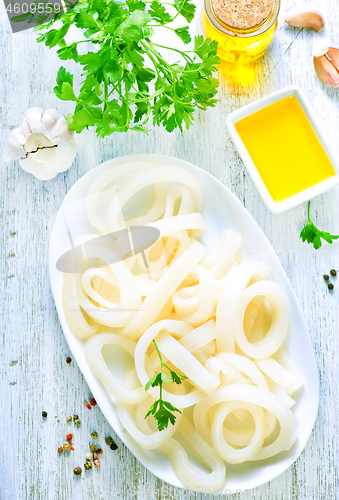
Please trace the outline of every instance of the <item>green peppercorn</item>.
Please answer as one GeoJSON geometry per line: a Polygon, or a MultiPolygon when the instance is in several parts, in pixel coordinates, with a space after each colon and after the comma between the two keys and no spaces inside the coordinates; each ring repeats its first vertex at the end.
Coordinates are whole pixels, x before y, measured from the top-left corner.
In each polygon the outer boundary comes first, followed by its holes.
{"type": "Polygon", "coordinates": [[[48,413],[46,411],[42,411],[42,416],[43,418],[47,418],[48,413]]]}
{"type": "Polygon", "coordinates": [[[331,276],[336,277],[337,273],[338,272],[334,269],[333,268],[330,272],[331,276]]]}
{"type": "Polygon", "coordinates": [[[113,440],[112,437],[107,437],[105,440],[106,444],[109,446],[115,442],[113,440]]]}
{"type": "Polygon", "coordinates": [[[84,464],[85,469],[88,470],[92,469],[93,467],[92,462],[88,461],[84,464]]]}
{"type": "Polygon", "coordinates": [[[328,289],[332,291],[334,287],[335,286],[331,283],[328,284],[328,289]]]}
{"type": "Polygon", "coordinates": [[[72,417],[70,416],[69,415],[66,419],[67,422],[71,422],[72,421],[72,417]]]}
{"type": "Polygon", "coordinates": [[[76,426],[80,426],[81,424],[81,420],[80,419],[76,419],[75,421],[74,419],[74,423],[76,426]]]}
{"type": "Polygon", "coordinates": [[[91,451],[95,452],[96,450],[96,445],[94,444],[90,444],[89,447],[91,451]]]}
{"type": "Polygon", "coordinates": [[[81,475],[82,471],[81,467],[76,467],[73,471],[74,474],[77,475],[81,475]]]}
{"type": "Polygon", "coordinates": [[[323,277],[325,281],[328,281],[329,279],[329,275],[325,274],[323,277]]]}
{"type": "Polygon", "coordinates": [[[110,446],[111,450],[116,450],[118,447],[116,443],[112,443],[110,446]]]}
{"type": "Polygon", "coordinates": [[[98,433],[95,431],[94,430],[91,434],[91,437],[94,439],[98,439],[98,433]]]}

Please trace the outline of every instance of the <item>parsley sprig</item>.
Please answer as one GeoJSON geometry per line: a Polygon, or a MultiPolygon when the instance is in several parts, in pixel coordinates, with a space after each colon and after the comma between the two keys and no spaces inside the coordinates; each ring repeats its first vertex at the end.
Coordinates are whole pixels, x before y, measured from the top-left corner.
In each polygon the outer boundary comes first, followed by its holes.
{"type": "Polygon", "coordinates": [[[160,372],[156,373],[147,383],[145,387],[146,392],[151,387],[155,387],[159,386],[160,390],[159,399],[154,402],[145,416],[145,419],[152,414],[157,421],[158,429],[160,432],[168,427],[169,422],[174,425],[176,418],[175,414],[172,412],[177,412],[181,413],[182,412],[169,402],[162,399],[163,382],[168,383],[172,382],[180,385],[183,379],[188,378],[172,370],[164,363],[160,351],[154,339],[153,341],[160,360],[161,366],[160,372]],[[170,371],[170,375],[164,374],[164,368],[170,371]]]}
{"type": "Polygon", "coordinates": [[[191,40],[188,25],[194,17],[195,6],[192,0],[177,0],[169,1],[126,0],[123,4],[118,0],[79,0],[65,13],[58,15],[46,25],[38,26],[37,30],[44,30],[37,39],[50,48],[59,46],[57,53],[61,60],[73,60],[82,66],[83,79],[79,94],[73,88],[73,75],[62,66],[59,70],[54,91],[58,99],[75,102],[74,112],[67,115],[70,127],[79,134],[84,128],[94,126],[98,136],[103,137],[117,131],[122,132],[129,130],[148,132],[147,125],[150,119],[154,125],[163,125],[169,133],[178,127],[182,132],[184,127],[188,128],[193,121],[195,108],[204,109],[215,106],[218,82],[212,75],[219,61],[216,42],[196,36],[192,50],[180,50],[156,43],[151,39],[155,28],[164,28],[176,34],[187,45],[191,40]],[[84,35],[82,40],[67,44],[64,38],[73,25],[84,35]],[[163,55],[163,48],[173,52],[180,58],[177,62],[170,64],[163,55]],[[91,42],[94,48],[81,56],[78,51],[79,43],[91,42]],[[179,16],[186,22],[183,27],[173,27],[172,23],[179,16]],[[56,21],[60,22],[58,28],[51,27],[56,21]]]}
{"type": "Polygon", "coordinates": [[[333,244],[333,240],[339,239],[339,235],[332,235],[327,232],[319,230],[313,223],[310,218],[310,200],[308,203],[308,219],[305,225],[300,234],[303,242],[307,241],[307,243],[312,243],[315,249],[319,249],[322,245],[321,239],[326,240],[329,244],[333,244]]]}

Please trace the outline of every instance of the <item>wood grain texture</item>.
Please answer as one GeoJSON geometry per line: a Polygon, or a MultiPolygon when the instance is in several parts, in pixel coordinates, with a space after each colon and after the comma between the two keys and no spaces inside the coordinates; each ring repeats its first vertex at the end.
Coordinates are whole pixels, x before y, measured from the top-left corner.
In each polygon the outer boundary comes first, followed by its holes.
{"type": "MultiPolygon", "coordinates": [[[[1,237],[0,384],[1,405],[0,430],[0,500],[159,499],[200,500],[211,497],[182,490],[174,492],[145,469],[118,439],[118,451],[109,451],[102,438],[112,432],[97,406],[89,411],[82,405],[90,396],[88,388],[77,366],[64,363],[69,351],[60,327],[50,290],[47,266],[49,218],[56,212],[69,188],[87,171],[109,158],[132,153],[160,153],[185,159],[207,170],[223,182],[243,203],[266,234],[282,262],[304,312],[317,358],[321,384],[319,416],[306,448],[294,465],[282,475],[261,488],[233,497],[246,499],[339,498],[333,489],[338,487],[338,423],[339,387],[338,366],[339,344],[339,277],[335,283],[334,293],[329,294],[321,276],[333,267],[339,269],[339,243],[316,250],[297,239],[306,215],[306,204],[279,215],[271,215],[264,205],[230,139],[224,122],[228,113],[271,92],[290,84],[300,85],[311,102],[322,126],[339,154],[339,91],[324,87],[314,75],[311,53],[323,35],[285,26],[282,20],[288,10],[308,4],[306,0],[283,0],[280,24],[273,45],[265,57],[241,74],[233,72],[221,76],[220,101],[215,109],[197,113],[194,126],[182,136],[177,132],[170,134],[161,129],[153,130],[148,137],[137,133],[117,134],[103,140],[97,140],[93,131],[84,132],[77,139],[79,151],[72,169],[48,182],[42,182],[21,170],[17,162],[1,163],[0,176],[1,237]],[[100,468],[75,477],[72,472],[74,466],[83,465],[90,432],[95,429],[99,432],[99,443],[104,449],[100,468]],[[58,456],[56,447],[63,442],[66,431],[74,433],[75,452],[58,456]],[[66,416],[78,413],[83,423],[79,430],[66,423],[66,416]],[[43,409],[49,413],[45,422],[40,415],[43,409]],[[244,85],[245,76],[251,83],[244,85]]],[[[1,1],[0,62],[1,152],[10,130],[19,125],[30,106],[55,107],[62,113],[69,112],[70,106],[57,100],[52,92],[59,63],[54,50],[37,44],[33,32],[11,33],[4,6],[1,1]]],[[[312,214],[319,227],[339,234],[339,190],[335,189],[312,201],[312,214]]],[[[339,45],[339,8],[337,0],[318,0],[317,4],[326,16],[334,45],[339,45]]],[[[199,33],[199,15],[191,31],[199,33]]],[[[201,10],[202,1],[198,0],[197,12],[201,10]]]]}

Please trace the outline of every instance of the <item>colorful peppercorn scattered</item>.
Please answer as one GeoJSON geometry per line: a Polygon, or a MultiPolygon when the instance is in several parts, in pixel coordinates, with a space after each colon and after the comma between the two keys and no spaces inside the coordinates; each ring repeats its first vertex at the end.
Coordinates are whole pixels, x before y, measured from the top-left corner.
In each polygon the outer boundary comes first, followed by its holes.
{"type": "Polygon", "coordinates": [[[73,417],[73,419],[74,421],[79,419],[79,417],[76,413],[73,417]]]}
{"type": "Polygon", "coordinates": [[[330,272],[330,273],[332,277],[336,277],[337,273],[338,272],[334,269],[333,268],[330,272]]]}
{"type": "Polygon", "coordinates": [[[72,417],[70,416],[69,415],[66,419],[67,422],[71,422],[72,421],[72,417]]]}
{"type": "Polygon", "coordinates": [[[89,402],[90,404],[90,405],[94,406],[98,404],[97,403],[95,399],[96,398],[91,398],[89,402]]]}
{"type": "Polygon", "coordinates": [[[103,450],[101,448],[97,448],[97,450],[96,450],[99,455],[103,454],[103,450]]]}
{"type": "Polygon", "coordinates": [[[116,443],[112,443],[110,446],[111,450],[116,450],[118,447],[116,443]]]}
{"type": "Polygon", "coordinates": [[[93,459],[96,460],[100,457],[99,456],[97,452],[94,452],[93,455],[93,459]]]}
{"type": "Polygon", "coordinates": [[[68,451],[71,450],[71,444],[67,441],[63,443],[63,448],[68,451]]]}
{"type": "Polygon", "coordinates": [[[69,364],[72,362],[72,358],[71,357],[67,357],[66,359],[66,363],[69,364]]]}
{"type": "Polygon", "coordinates": [[[58,446],[57,451],[59,452],[57,453],[62,453],[63,451],[63,447],[62,446],[58,446]]]}
{"type": "Polygon", "coordinates": [[[97,467],[101,466],[100,465],[100,460],[96,459],[95,461],[94,459],[94,465],[97,467]]]}
{"type": "Polygon", "coordinates": [[[335,286],[331,283],[328,284],[328,289],[332,291],[334,287],[335,286]]]}
{"type": "Polygon", "coordinates": [[[91,434],[92,438],[94,439],[98,439],[98,433],[95,431],[94,430],[91,434]]]}
{"type": "Polygon", "coordinates": [[[70,442],[73,438],[73,437],[72,433],[68,433],[67,435],[66,433],[66,439],[70,442]]]}
{"type": "Polygon", "coordinates": [[[112,437],[108,436],[110,437],[105,438],[105,441],[108,446],[109,446],[115,442],[113,441],[112,437]]]}
{"type": "Polygon", "coordinates": [[[81,467],[76,467],[73,471],[74,474],[77,475],[81,475],[82,471],[81,467]]]}
{"type": "Polygon", "coordinates": [[[92,469],[93,467],[92,463],[89,461],[87,461],[84,465],[85,469],[88,470],[92,469]]]}
{"type": "Polygon", "coordinates": [[[81,420],[80,419],[76,419],[75,418],[74,423],[76,426],[80,426],[81,424],[81,420]]]}
{"type": "Polygon", "coordinates": [[[86,452],[85,458],[86,456],[86,460],[91,460],[92,458],[92,453],[88,452],[87,454],[86,452]]]}
{"type": "Polygon", "coordinates": [[[324,273],[323,277],[325,281],[328,281],[329,279],[329,275],[325,274],[324,273]]]}
{"type": "Polygon", "coordinates": [[[94,444],[90,444],[89,447],[93,452],[96,451],[96,445],[94,444]]]}

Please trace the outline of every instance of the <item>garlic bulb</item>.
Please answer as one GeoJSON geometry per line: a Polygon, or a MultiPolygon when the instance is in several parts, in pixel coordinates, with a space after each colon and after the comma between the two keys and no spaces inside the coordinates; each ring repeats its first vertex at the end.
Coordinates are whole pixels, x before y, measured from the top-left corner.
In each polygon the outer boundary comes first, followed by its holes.
{"type": "Polygon", "coordinates": [[[8,140],[7,149],[6,160],[14,160],[19,159],[20,166],[27,172],[42,180],[48,180],[53,178],[60,172],[66,171],[72,164],[77,152],[75,140],[66,120],[54,109],[46,109],[44,112],[41,108],[33,107],[27,111],[25,119],[20,128],[14,130],[10,135],[8,140]]]}
{"type": "Polygon", "coordinates": [[[314,56],[314,67],[317,75],[320,80],[326,85],[332,87],[339,87],[339,49],[331,47],[326,47],[314,56]]]}
{"type": "Polygon", "coordinates": [[[325,24],[325,20],[322,14],[318,10],[312,9],[311,10],[300,12],[293,13],[286,16],[285,21],[288,24],[295,27],[306,28],[310,28],[315,30],[319,32],[324,28],[325,24]]]}

